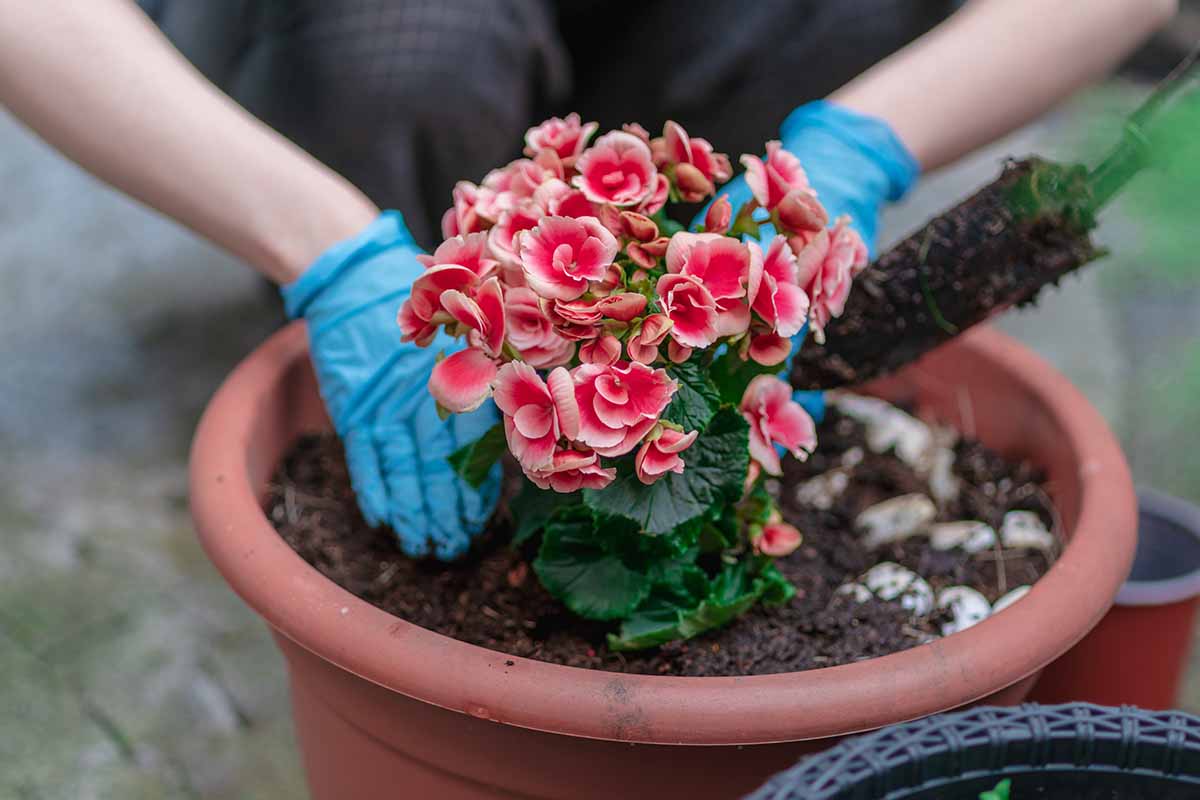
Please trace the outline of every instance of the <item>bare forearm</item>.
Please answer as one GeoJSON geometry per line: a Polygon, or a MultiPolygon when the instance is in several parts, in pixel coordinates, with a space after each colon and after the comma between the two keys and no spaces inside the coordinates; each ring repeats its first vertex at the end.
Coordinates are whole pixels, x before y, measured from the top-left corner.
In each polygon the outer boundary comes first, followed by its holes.
{"type": "Polygon", "coordinates": [[[854,110],[886,119],[926,170],[936,169],[1028,122],[1077,89],[1103,75],[1175,14],[1176,0],[974,0],[942,25],[835,92],[831,99],[854,110]]]}
{"type": "Polygon", "coordinates": [[[275,282],[287,283],[328,246],[361,230],[378,211],[353,186],[252,117],[200,76],[129,0],[37,0],[0,0],[0,101],[56,148],[102,179],[177,220],[245,260],[275,282]]]}

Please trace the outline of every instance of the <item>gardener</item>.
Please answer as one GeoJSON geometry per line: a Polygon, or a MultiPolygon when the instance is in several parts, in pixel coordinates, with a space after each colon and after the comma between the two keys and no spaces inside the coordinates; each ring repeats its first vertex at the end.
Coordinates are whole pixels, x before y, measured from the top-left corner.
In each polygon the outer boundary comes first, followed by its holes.
{"type": "MultiPolygon", "coordinates": [[[[413,257],[432,240],[455,179],[478,176],[512,158],[524,129],[548,112],[572,108],[610,128],[633,118],[651,124],[674,118],[728,152],[741,153],[776,135],[800,158],[830,215],[848,214],[870,244],[882,205],[901,198],[922,170],[936,169],[1033,118],[1071,91],[1102,74],[1172,15],[1175,0],[975,0],[949,17],[953,2],[907,0],[708,2],[673,0],[634,3],[533,0],[205,0],[145,0],[145,5],[199,68],[264,121],[254,118],[194,71],[130,0],[39,0],[0,0],[0,99],[45,139],[95,174],[228,249],[281,286],[289,315],[306,319],[322,394],[343,441],[361,509],[370,523],[393,525],[406,552],[449,558],[461,554],[489,516],[498,493],[495,480],[477,492],[457,480],[444,458],[495,422],[492,406],[441,421],[425,386],[439,348],[400,344],[394,316],[422,267],[413,257]],[[404,211],[380,214],[375,203],[404,211]]],[[[750,195],[740,177],[727,188],[736,206],[750,195]]]]}

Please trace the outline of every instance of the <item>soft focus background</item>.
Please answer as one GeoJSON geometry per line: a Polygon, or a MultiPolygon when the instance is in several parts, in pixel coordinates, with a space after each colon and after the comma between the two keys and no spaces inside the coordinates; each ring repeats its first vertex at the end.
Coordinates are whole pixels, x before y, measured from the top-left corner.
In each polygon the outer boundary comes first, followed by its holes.
{"type": "MultiPolygon", "coordinates": [[[[205,401],[234,364],[282,322],[275,294],[245,268],[79,172],[8,118],[0,115],[0,366],[0,537],[0,798],[43,800],[218,798],[270,800],[305,796],[293,746],[283,665],[262,624],[227,590],[191,535],[186,496],[186,455],[191,434],[205,401]]],[[[1145,220],[1159,218],[1157,191],[1135,191],[1104,215],[1099,237],[1113,255],[1046,294],[1037,308],[1008,314],[999,324],[1066,372],[1119,432],[1138,481],[1200,502],[1200,266],[1200,244],[1146,230],[1145,220]]],[[[1096,132],[1110,127],[1200,34],[1200,0],[1191,0],[1174,26],[1116,78],[958,166],[930,178],[885,220],[885,240],[894,239],[996,174],[1002,156],[1035,153],[1066,158],[1090,151],[1096,132]]],[[[1181,704],[1200,712],[1200,660],[1181,704]]]]}

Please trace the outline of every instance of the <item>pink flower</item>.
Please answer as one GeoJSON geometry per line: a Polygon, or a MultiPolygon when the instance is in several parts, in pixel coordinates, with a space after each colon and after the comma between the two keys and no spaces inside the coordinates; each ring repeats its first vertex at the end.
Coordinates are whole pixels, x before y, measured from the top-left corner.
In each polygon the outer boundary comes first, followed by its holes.
{"type": "Polygon", "coordinates": [[[655,240],[659,235],[659,230],[657,224],[647,216],[631,211],[620,211],[620,217],[623,224],[624,234],[643,243],[655,240]]]}
{"type": "Polygon", "coordinates": [[[498,220],[502,212],[512,210],[520,201],[531,199],[538,188],[548,180],[564,178],[563,167],[556,154],[550,151],[538,155],[537,160],[518,159],[501,168],[489,172],[478,191],[475,207],[477,213],[493,221],[498,220]]]}
{"type": "Polygon", "coordinates": [[[709,183],[711,194],[711,184],[728,181],[732,174],[732,168],[728,157],[724,154],[714,152],[713,147],[707,140],[695,137],[689,137],[685,130],[677,123],[669,121],[665,124],[663,136],[668,159],[675,164],[687,164],[695,168],[701,177],[709,183]]]}
{"type": "Polygon", "coordinates": [[[570,167],[586,147],[587,143],[598,127],[598,123],[592,122],[582,124],[578,113],[571,113],[565,118],[553,117],[528,130],[525,136],[525,154],[532,157],[545,150],[554,151],[565,166],[570,167]]]}
{"type": "Polygon", "coordinates": [[[856,231],[848,226],[848,217],[841,217],[832,229],[821,230],[796,258],[798,282],[806,287],[812,301],[811,322],[817,341],[823,341],[825,328],[831,318],[841,316],[854,279],[868,264],[868,254],[865,244],[856,231]]]}
{"type": "Polygon", "coordinates": [[[487,235],[484,231],[451,237],[441,243],[432,254],[417,254],[416,259],[428,268],[440,265],[458,265],[471,270],[481,281],[486,278],[497,265],[488,247],[487,235]]]}
{"type": "Polygon", "coordinates": [[[528,285],[542,297],[563,300],[574,300],[587,291],[589,281],[603,279],[618,250],[618,241],[595,217],[572,218],[551,216],[543,218],[535,228],[521,234],[519,247],[522,265],[528,285]]]}
{"type": "Polygon", "coordinates": [[[658,173],[655,177],[653,188],[648,197],[636,207],[638,212],[647,215],[653,215],[663,208],[669,196],[670,182],[665,175],[658,173]]]}
{"type": "Polygon", "coordinates": [[[535,228],[543,215],[542,211],[533,201],[525,200],[517,204],[510,210],[501,212],[498,221],[488,232],[488,244],[491,252],[502,266],[506,285],[523,286],[525,280],[520,265],[520,257],[517,247],[517,233],[535,228]]]}
{"type": "Polygon", "coordinates": [[[597,212],[593,203],[587,199],[581,191],[572,187],[563,180],[551,177],[534,191],[533,200],[545,215],[578,218],[586,216],[596,216],[597,212]]]}
{"type": "Polygon", "coordinates": [[[792,388],[778,377],[771,375],[760,375],[752,379],[745,392],[739,408],[750,427],[749,448],[751,457],[760,463],[765,472],[777,476],[782,474],[780,458],[773,445],[779,444],[797,458],[804,459],[816,445],[815,425],[804,408],[792,400],[792,388]]]}
{"type": "Polygon", "coordinates": [[[626,346],[630,359],[645,364],[652,364],[659,357],[659,347],[666,338],[672,326],[672,322],[665,314],[657,313],[645,317],[636,332],[627,339],[626,346]]]}
{"type": "Polygon", "coordinates": [[[534,368],[543,369],[568,362],[574,352],[573,343],[554,332],[551,321],[541,310],[539,299],[533,291],[523,286],[507,289],[505,296],[505,308],[508,340],[519,353],[522,359],[534,368]]]}
{"type": "Polygon", "coordinates": [[[621,342],[613,335],[604,335],[586,342],[580,346],[579,355],[581,363],[586,363],[604,365],[610,365],[615,363],[620,359],[621,351],[621,342]]]}
{"type": "Polygon", "coordinates": [[[615,479],[616,472],[615,468],[601,468],[598,455],[594,452],[582,452],[570,449],[558,449],[547,466],[524,470],[527,477],[542,490],[551,489],[560,493],[570,493],[583,488],[594,489],[603,489],[615,479]]]}
{"type": "Polygon", "coordinates": [[[444,213],[441,224],[443,236],[447,238],[476,232],[484,229],[485,223],[476,211],[479,189],[476,185],[468,181],[459,181],[455,186],[452,193],[453,206],[444,213]]]}
{"type": "Polygon", "coordinates": [[[753,542],[753,546],[756,553],[773,557],[783,557],[791,554],[799,547],[802,541],[802,535],[798,529],[791,525],[781,521],[775,521],[763,526],[762,532],[753,542]]]}
{"type": "Polygon", "coordinates": [[[429,381],[429,391],[441,407],[453,413],[463,413],[476,409],[487,399],[498,370],[496,362],[478,348],[468,348],[452,355],[441,361],[433,368],[429,381]]]}
{"type": "Polygon", "coordinates": [[[490,358],[499,358],[506,334],[506,322],[502,290],[497,277],[487,279],[472,298],[459,290],[451,289],[443,292],[440,299],[443,308],[450,316],[467,330],[468,345],[482,350],[490,358]]]}
{"type": "Polygon", "coordinates": [[[676,342],[688,348],[709,347],[718,337],[718,312],[715,299],[701,281],[693,276],[669,273],[659,277],[656,288],[661,309],[672,322],[671,335],[676,342]]]}
{"type": "Polygon", "coordinates": [[[644,243],[632,241],[627,245],[626,251],[630,258],[636,265],[646,269],[651,269],[657,265],[658,259],[664,255],[669,245],[670,239],[665,236],[661,236],[651,241],[644,243]]]}
{"type": "Polygon", "coordinates": [[[789,191],[777,206],[776,211],[782,227],[789,231],[799,233],[814,233],[824,228],[828,222],[828,214],[824,207],[810,189],[797,188],[789,191]]]}
{"type": "Polygon", "coordinates": [[[789,152],[783,149],[779,141],[774,140],[766,143],[767,157],[766,161],[750,155],[742,155],[741,162],[746,169],[745,179],[758,203],[768,209],[774,209],[792,189],[809,189],[807,177],[797,158],[789,152]]]}
{"type": "Polygon", "coordinates": [[[657,172],[652,162],[650,148],[637,136],[621,131],[613,131],[599,138],[596,143],[579,157],[575,164],[579,174],[572,181],[593,202],[624,206],[636,205],[649,198],[655,190],[657,182],[657,172]]]}
{"type": "Polygon", "coordinates": [[[579,412],[570,375],[563,367],[554,368],[545,383],[528,363],[513,361],[501,367],[495,379],[494,398],[497,406],[504,416],[504,426],[510,450],[523,468],[541,468],[550,465],[560,438],[572,440],[579,434],[579,412]]]}
{"type": "Polygon", "coordinates": [[[776,235],[764,257],[759,246],[755,241],[748,244],[751,252],[750,304],[753,309],[780,337],[789,338],[799,333],[807,319],[810,305],[808,294],[797,284],[798,276],[797,260],[784,236],[776,235]]]}
{"type": "Polygon", "coordinates": [[[415,257],[429,269],[414,281],[407,299],[400,310],[397,320],[402,332],[402,341],[413,341],[422,346],[428,345],[441,325],[452,321],[452,317],[443,309],[442,296],[448,289],[469,292],[480,282],[492,273],[497,264],[490,256],[486,246],[487,233],[478,232],[462,236],[457,236],[443,242],[432,255],[421,254],[415,257]]]}
{"type": "Polygon", "coordinates": [[[692,355],[692,348],[681,344],[673,338],[668,343],[668,356],[670,361],[677,364],[686,362],[692,355]]]}
{"type": "Polygon", "coordinates": [[[747,356],[758,363],[767,366],[772,366],[782,363],[792,350],[792,340],[771,332],[754,334],[750,337],[746,352],[743,357],[747,356]]]}
{"type": "Polygon", "coordinates": [[[656,370],[636,362],[618,362],[611,365],[581,364],[573,373],[580,412],[580,428],[578,440],[591,447],[602,456],[618,456],[630,452],[656,423],[679,386],[661,369],[656,370]]]}
{"type": "Polygon", "coordinates": [[[727,194],[723,194],[710,205],[706,213],[704,223],[704,231],[712,233],[723,234],[728,230],[732,220],[732,207],[727,194]]]}
{"type": "Polygon", "coordinates": [[[696,278],[714,299],[717,312],[715,327],[717,337],[737,335],[745,331],[749,323],[749,309],[745,301],[751,270],[751,253],[747,246],[733,238],[713,233],[688,233],[680,232],[671,238],[666,255],[668,273],[675,273],[696,278]]]}
{"type": "Polygon", "coordinates": [[[502,291],[497,277],[487,279],[472,298],[457,289],[446,290],[441,296],[441,304],[444,311],[467,330],[468,349],[453,354],[434,367],[429,382],[429,391],[442,407],[456,414],[476,409],[489,395],[498,370],[496,362],[504,343],[506,329],[502,291]]]}
{"type": "Polygon", "coordinates": [[[476,285],[478,277],[471,269],[458,265],[448,264],[433,267],[418,277],[411,287],[409,298],[403,303],[398,316],[398,321],[402,334],[402,341],[413,341],[420,346],[427,346],[432,340],[440,325],[454,320],[442,307],[441,298],[444,292],[450,290],[466,291],[476,285]]]}
{"type": "Polygon", "coordinates": [[[635,456],[635,471],[638,478],[643,484],[650,485],[669,472],[682,473],[685,465],[679,454],[691,446],[699,434],[696,430],[686,434],[669,428],[664,427],[657,438],[648,437],[635,456]]]}

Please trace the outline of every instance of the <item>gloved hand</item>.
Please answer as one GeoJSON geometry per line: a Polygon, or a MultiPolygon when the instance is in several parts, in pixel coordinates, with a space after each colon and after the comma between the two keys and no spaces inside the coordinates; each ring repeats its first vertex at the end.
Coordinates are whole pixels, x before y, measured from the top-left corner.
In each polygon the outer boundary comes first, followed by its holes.
{"type": "MultiPolygon", "coordinates": [[[[919,174],[919,165],[887,123],[880,119],[866,116],[827,101],[814,101],[799,107],[787,117],[781,127],[780,138],[783,148],[796,156],[831,220],[848,214],[874,259],[879,216],[884,203],[897,201],[909,190],[919,174]]],[[[727,194],[735,213],[753,195],[743,176],[739,176],[718,189],[717,194],[727,194]]],[[[794,396],[819,423],[824,414],[824,398],[821,392],[800,391],[794,396]]],[[[760,227],[760,239],[765,242],[776,234],[773,225],[765,224],[760,227]]],[[[807,332],[808,325],[794,338],[793,354],[798,350],[807,332]]],[[[755,218],[766,219],[767,212],[760,208],[755,218]]],[[[695,220],[701,223],[706,209],[695,220]]]]}
{"type": "Polygon", "coordinates": [[[312,358],[325,404],[344,444],[351,478],[363,516],[370,525],[391,524],[405,553],[416,557],[431,554],[446,561],[464,553],[490,517],[498,499],[500,479],[499,464],[478,491],[459,479],[446,458],[461,446],[477,439],[499,419],[492,402],[473,412],[440,419],[426,385],[439,351],[452,353],[464,345],[442,334],[427,349],[401,342],[396,316],[414,281],[425,269],[414,257],[420,252],[397,211],[385,211],[357,237],[335,245],[317,259],[297,281],[281,288],[288,316],[307,320],[312,358]]]}
{"type": "MultiPolygon", "coordinates": [[[[919,165],[887,123],[880,119],[863,115],[828,101],[814,101],[799,107],[785,119],[780,132],[782,147],[797,156],[831,221],[848,214],[874,258],[879,215],[883,205],[903,198],[919,174],[919,165]]],[[[742,175],[717,190],[719,194],[727,193],[735,211],[753,196],[742,175]]],[[[774,227],[764,226],[761,237],[765,240],[774,235],[774,227]]]]}

